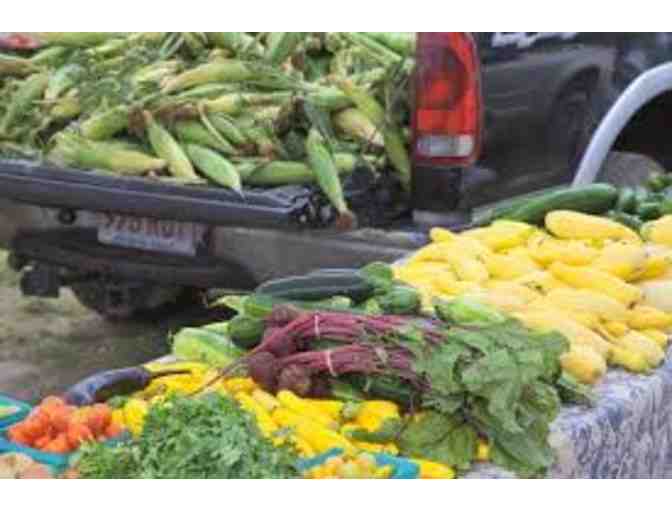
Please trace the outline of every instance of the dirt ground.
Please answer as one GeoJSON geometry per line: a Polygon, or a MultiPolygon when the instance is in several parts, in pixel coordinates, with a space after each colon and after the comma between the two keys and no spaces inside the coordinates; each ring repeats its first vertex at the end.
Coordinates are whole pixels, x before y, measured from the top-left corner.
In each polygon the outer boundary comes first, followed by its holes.
{"type": "Polygon", "coordinates": [[[6,253],[0,251],[0,392],[30,401],[62,391],[84,377],[101,370],[123,367],[146,362],[169,352],[168,335],[180,326],[207,322],[207,315],[197,306],[152,321],[110,322],[81,306],[68,290],[62,290],[60,299],[23,298],[18,288],[18,275],[6,266],[6,253]]]}

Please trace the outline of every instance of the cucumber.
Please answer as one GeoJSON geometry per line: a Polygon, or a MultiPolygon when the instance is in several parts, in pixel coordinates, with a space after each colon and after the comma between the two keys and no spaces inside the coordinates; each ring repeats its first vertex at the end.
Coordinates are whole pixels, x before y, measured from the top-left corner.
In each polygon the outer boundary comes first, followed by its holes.
{"type": "Polygon", "coordinates": [[[549,190],[547,189],[526,194],[498,202],[494,207],[489,207],[475,211],[472,219],[471,226],[476,227],[489,225],[496,219],[504,218],[508,215],[516,211],[521,207],[528,204],[531,200],[549,195],[549,194],[570,189],[564,186],[549,190]]]}
{"type": "Polygon", "coordinates": [[[418,403],[418,395],[411,385],[407,384],[403,379],[395,376],[382,374],[369,376],[360,374],[351,374],[343,378],[345,382],[351,384],[354,389],[363,393],[369,397],[376,399],[389,400],[395,402],[405,409],[409,409],[418,403]]]}
{"type": "Polygon", "coordinates": [[[602,214],[610,210],[616,203],[619,192],[615,187],[608,184],[598,183],[575,189],[570,189],[553,192],[539,197],[531,199],[514,211],[507,213],[501,218],[533,224],[542,224],[547,213],[556,210],[569,210],[592,214],[602,214]]]}
{"type": "Polygon", "coordinates": [[[364,301],[373,295],[374,288],[365,278],[357,274],[344,273],[346,274],[324,274],[300,276],[273,280],[263,284],[255,290],[255,294],[262,294],[281,299],[296,301],[313,301],[322,300],[338,296],[345,296],[356,302],[364,301]]]}
{"type": "Polygon", "coordinates": [[[233,344],[231,338],[224,334],[200,328],[184,328],[172,337],[172,352],[179,360],[186,361],[203,362],[213,366],[222,368],[227,366],[243,355],[243,351],[233,344]]]}
{"type": "Polygon", "coordinates": [[[630,213],[634,212],[637,205],[636,200],[635,191],[631,188],[624,188],[620,190],[618,198],[614,209],[621,212],[630,213]]]}
{"type": "Polygon", "coordinates": [[[329,311],[351,311],[352,301],[350,298],[343,296],[337,296],[324,300],[308,302],[309,301],[290,301],[260,294],[254,294],[246,298],[243,309],[243,312],[246,316],[259,319],[264,319],[271,314],[273,307],[284,304],[294,306],[303,310],[312,311],[322,310],[329,311]]]}
{"type": "Polygon", "coordinates": [[[232,341],[239,348],[248,350],[254,348],[261,342],[265,329],[265,323],[262,319],[251,317],[244,315],[238,315],[229,321],[228,331],[232,341]]]}

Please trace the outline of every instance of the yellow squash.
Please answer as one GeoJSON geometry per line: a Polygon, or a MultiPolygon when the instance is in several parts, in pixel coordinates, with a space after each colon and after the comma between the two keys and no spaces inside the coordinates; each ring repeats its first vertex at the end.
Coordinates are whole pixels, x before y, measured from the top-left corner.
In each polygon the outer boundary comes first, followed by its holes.
{"type": "Polygon", "coordinates": [[[669,247],[672,247],[672,215],[666,215],[655,221],[648,222],[642,227],[641,232],[642,236],[644,239],[653,243],[669,247]]]}
{"type": "Polygon", "coordinates": [[[637,233],[623,225],[607,218],[572,211],[558,210],[547,214],[545,220],[546,228],[555,236],[562,239],[585,240],[595,241],[620,240],[641,244],[641,239],[637,233]]]}
{"type": "Polygon", "coordinates": [[[555,277],[573,287],[579,289],[585,289],[590,290],[607,295],[617,300],[626,306],[630,306],[642,300],[643,292],[637,287],[626,283],[612,275],[589,267],[576,267],[557,262],[550,266],[549,270],[555,277]]]}
{"type": "Polygon", "coordinates": [[[572,345],[571,350],[560,357],[562,367],[565,371],[574,377],[579,381],[586,384],[593,384],[600,380],[606,373],[607,367],[605,360],[591,348],[587,346],[577,345],[572,345]]]}

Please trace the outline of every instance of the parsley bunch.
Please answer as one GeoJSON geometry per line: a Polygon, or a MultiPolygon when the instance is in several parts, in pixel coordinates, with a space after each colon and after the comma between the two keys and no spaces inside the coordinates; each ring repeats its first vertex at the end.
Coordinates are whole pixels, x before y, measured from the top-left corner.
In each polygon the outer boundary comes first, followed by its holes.
{"type": "Polygon", "coordinates": [[[243,411],[231,399],[214,393],[197,398],[177,396],[152,407],[148,414],[142,434],[136,440],[114,447],[91,443],[84,448],[78,465],[81,475],[86,478],[216,479],[272,479],[297,477],[296,458],[292,451],[284,447],[275,447],[260,434],[253,417],[243,411]]]}

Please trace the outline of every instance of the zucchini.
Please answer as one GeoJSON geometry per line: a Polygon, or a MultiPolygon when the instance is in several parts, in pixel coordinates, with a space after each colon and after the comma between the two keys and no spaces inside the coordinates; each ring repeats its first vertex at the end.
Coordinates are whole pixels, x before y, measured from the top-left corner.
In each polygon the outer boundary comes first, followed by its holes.
{"type": "Polygon", "coordinates": [[[365,278],[357,274],[343,273],[345,274],[323,274],[299,276],[273,280],[263,284],[256,289],[255,293],[292,301],[314,301],[327,299],[337,296],[345,296],[356,302],[364,301],[373,295],[374,288],[365,278]]]}
{"type": "Polygon", "coordinates": [[[570,189],[564,186],[549,190],[549,189],[542,190],[529,193],[512,198],[497,202],[496,205],[480,209],[475,210],[471,224],[472,227],[487,226],[497,219],[504,218],[532,200],[538,198],[543,197],[555,192],[570,189]]]}
{"type": "Polygon", "coordinates": [[[502,218],[533,224],[542,224],[547,213],[556,210],[568,210],[592,214],[602,214],[610,210],[615,205],[619,192],[613,185],[599,183],[590,185],[577,189],[568,189],[554,192],[529,200],[518,208],[505,214],[502,218]]]}
{"type": "Polygon", "coordinates": [[[634,187],[635,201],[635,211],[642,204],[646,202],[650,201],[649,195],[649,191],[641,186],[634,187]]]}
{"type": "Polygon", "coordinates": [[[643,224],[643,222],[636,216],[620,211],[609,211],[606,216],[611,219],[626,226],[627,227],[637,232],[639,232],[643,224]]]}
{"type": "Polygon", "coordinates": [[[232,341],[238,347],[242,349],[251,349],[255,347],[261,342],[265,329],[265,323],[262,319],[251,317],[244,315],[238,315],[229,321],[228,331],[232,341]]]}
{"type": "Polygon", "coordinates": [[[645,220],[653,220],[657,219],[661,216],[661,212],[660,203],[653,201],[639,203],[636,209],[636,214],[640,219],[645,220]]]}
{"type": "Polygon", "coordinates": [[[661,191],[672,184],[672,175],[656,173],[651,175],[647,181],[646,186],[648,189],[654,192],[658,192],[661,191]]]}
{"type": "Polygon", "coordinates": [[[309,301],[288,301],[283,299],[279,299],[268,295],[254,294],[245,299],[243,307],[243,314],[249,317],[260,319],[264,319],[270,315],[275,306],[283,304],[294,306],[303,310],[312,311],[322,310],[331,311],[351,311],[352,300],[343,296],[337,296],[324,300],[308,302],[309,301]]]}
{"type": "Polygon", "coordinates": [[[636,200],[635,191],[631,188],[624,188],[620,190],[618,198],[614,209],[621,212],[630,213],[634,212],[637,205],[636,200]]]}
{"type": "Polygon", "coordinates": [[[343,377],[344,381],[350,384],[354,389],[363,393],[370,398],[393,401],[405,409],[411,409],[418,404],[418,395],[411,385],[407,383],[402,379],[396,376],[383,374],[370,376],[361,374],[353,374],[343,377]]]}

